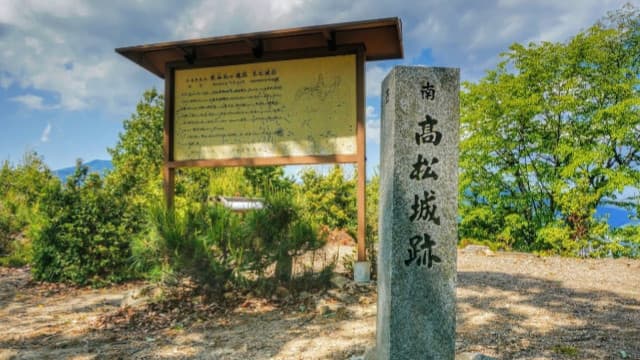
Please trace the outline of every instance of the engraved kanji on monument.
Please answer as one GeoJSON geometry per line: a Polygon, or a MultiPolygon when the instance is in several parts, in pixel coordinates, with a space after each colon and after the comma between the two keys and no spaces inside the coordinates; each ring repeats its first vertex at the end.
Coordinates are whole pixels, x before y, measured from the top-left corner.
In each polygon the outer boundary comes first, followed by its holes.
{"type": "Polygon", "coordinates": [[[455,304],[457,220],[459,108],[459,69],[397,66],[389,73],[382,85],[380,223],[380,242],[378,268],[378,304],[376,356],[378,360],[425,359],[447,360],[455,358],[455,304]]]}

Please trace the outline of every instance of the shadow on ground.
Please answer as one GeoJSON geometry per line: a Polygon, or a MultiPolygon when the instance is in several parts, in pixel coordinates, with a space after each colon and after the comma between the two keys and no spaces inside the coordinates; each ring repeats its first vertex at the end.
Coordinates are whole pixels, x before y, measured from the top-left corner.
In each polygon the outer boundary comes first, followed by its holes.
{"type": "MultiPolygon", "coordinates": [[[[341,315],[320,316],[311,310],[299,312],[286,307],[248,313],[228,312],[207,319],[183,319],[162,330],[129,330],[73,328],[59,321],[55,328],[48,328],[46,322],[38,322],[39,332],[19,332],[11,329],[0,337],[0,359],[219,359],[344,359],[361,354],[375,341],[375,303],[366,305],[353,304],[341,315]]],[[[503,359],[621,359],[623,354],[629,359],[640,359],[640,299],[608,291],[578,290],[564,286],[562,282],[529,276],[486,271],[466,271],[458,273],[457,352],[477,351],[503,359]]],[[[100,311],[113,310],[115,298],[111,297],[102,309],[94,303],[84,307],[78,303],[76,316],[98,316],[100,311]]],[[[38,305],[36,300],[21,302],[25,325],[38,305]]]]}
{"type": "Polygon", "coordinates": [[[7,304],[12,302],[17,294],[18,289],[22,288],[27,284],[30,277],[28,268],[17,269],[0,267],[0,309],[6,308],[7,304]]]}
{"type": "Polygon", "coordinates": [[[74,334],[60,332],[52,334],[0,340],[0,359],[188,359],[346,359],[352,355],[364,353],[372,334],[364,337],[355,334],[352,337],[341,335],[339,341],[321,351],[301,357],[295,355],[305,353],[307,345],[324,336],[329,336],[332,330],[339,331],[348,324],[348,320],[327,318],[320,321],[311,321],[303,316],[282,316],[279,311],[275,310],[260,314],[236,317],[230,322],[221,319],[183,329],[178,326],[163,330],[149,332],[130,330],[97,330],[74,334]]]}
{"type": "Polygon", "coordinates": [[[459,346],[467,350],[490,349],[502,359],[532,358],[536,357],[558,359],[618,359],[625,355],[631,359],[640,359],[640,299],[628,298],[612,292],[591,290],[585,291],[564,287],[561,282],[520,275],[514,275],[497,272],[458,272],[458,336],[459,346]]]}

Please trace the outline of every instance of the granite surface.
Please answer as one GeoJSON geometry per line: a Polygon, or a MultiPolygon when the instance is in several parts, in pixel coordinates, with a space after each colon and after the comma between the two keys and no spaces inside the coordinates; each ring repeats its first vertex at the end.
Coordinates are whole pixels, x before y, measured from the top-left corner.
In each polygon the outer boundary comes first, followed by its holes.
{"type": "Polygon", "coordinates": [[[377,360],[428,359],[446,360],[455,358],[455,306],[458,170],[459,104],[459,69],[397,66],[391,71],[382,84],[380,224],[380,243],[378,263],[378,308],[376,356],[377,360]]]}

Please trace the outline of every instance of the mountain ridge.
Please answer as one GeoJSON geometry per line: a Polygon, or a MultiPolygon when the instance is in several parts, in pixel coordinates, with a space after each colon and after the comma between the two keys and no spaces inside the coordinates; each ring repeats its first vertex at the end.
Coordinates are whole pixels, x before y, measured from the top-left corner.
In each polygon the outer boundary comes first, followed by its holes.
{"type": "MultiPolygon", "coordinates": [[[[96,172],[103,176],[109,171],[113,169],[113,163],[109,160],[105,160],[95,159],[88,162],[83,162],[83,166],[84,165],[88,166],[90,173],[96,172]]],[[[53,170],[54,175],[55,175],[63,182],[65,182],[67,178],[74,173],[76,166],[68,167],[56,170],[53,170]]]]}
{"type": "MultiPolygon", "coordinates": [[[[596,210],[596,217],[601,218],[605,217],[611,228],[618,228],[630,224],[638,224],[638,221],[632,221],[629,216],[634,214],[633,212],[611,205],[601,205],[596,210]]],[[[113,170],[113,163],[109,160],[94,159],[88,162],[84,162],[83,164],[89,167],[89,173],[96,172],[103,176],[109,171],[113,170]]],[[[64,182],[68,176],[72,175],[75,170],[75,166],[55,170],[52,172],[64,182]]]]}

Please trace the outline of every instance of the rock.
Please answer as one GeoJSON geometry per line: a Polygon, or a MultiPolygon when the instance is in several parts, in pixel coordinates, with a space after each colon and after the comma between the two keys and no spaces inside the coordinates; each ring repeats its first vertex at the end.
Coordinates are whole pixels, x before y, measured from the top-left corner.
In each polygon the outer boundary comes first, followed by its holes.
{"type": "Polygon", "coordinates": [[[461,251],[464,253],[469,254],[480,255],[491,256],[495,256],[495,253],[488,248],[487,246],[481,245],[468,245],[461,251]]]}
{"type": "Polygon", "coordinates": [[[162,289],[156,286],[152,285],[147,286],[129,291],[126,296],[122,300],[120,305],[124,307],[137,307],[145,305],[162,296],[162,289]]]}
{"type": "Polygon", "coordinates": [[[376,347],[374,346],[368,348],[363,357],[363,360],[375,360],[377,359],[376,354],[376,347]]]}
{"type": "Polygon", "coordinates": [[[376,360],[376,350],[375,346],[372,346],[368,348],[367,349],[363,355],[356,355],[352,356],[347,360],[376,360]]]}
{"type": "Polygon", "coordinates": [[[128,292],[125,296],[121,302],[121,306],[124,307],[135,307],[144,303],[148,300],[145,298],[140,297],[140,295],[139,290],[135,289],[128,292]]]}
{"type": "Polygon", "coordinates": [[[333,285],[337,288],[342,288],[347,284],[348,284],[350,280],[343,276],[339,275],[334,275],[331,279],[330,281],[332,285],[333,285]]]}
{"type": "Polygon", "coordinates": [[[327,315],[331,313],[342,313],[346,312],[346,308],[343,304],[322,300],[316,304],[316,313],[320,315],[327,315]]]}
{"type": "Polygon", "coordinates": [[[325,304],[321,303],[316,306],[316,312],[320,315],[325,315],[331,312],[330,307],[325,304]]]}
{"type": "Polygon", "coordinates": [[[290,293],[289,290],[282,286],[278,286],[275,291],[275,294],[278,298],[283,299],[289,296],[290,293]]]}
{"type": "Polygon", "coordinates": [[[369,292],[376,289],[376,285],[377,287],[375,280],[372,280],[367,283],[354,283],[357,289],[362,292],[369,292]]]}
{"type": "Polygon", "coordinates": [[[355,302],[356,301],[354,297],[342,291],[334,289],[330,289],[332,290],[327,291],[328,295],[337,300],[347,304],[351,304],[355,302]]]}
{"type": "Polygon", "coordinates": [[[456,355],[456,360],[497,360],[497,359],[480,353],[467,352],[456,355]]]}

